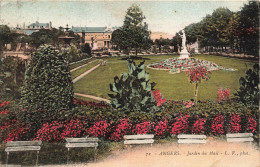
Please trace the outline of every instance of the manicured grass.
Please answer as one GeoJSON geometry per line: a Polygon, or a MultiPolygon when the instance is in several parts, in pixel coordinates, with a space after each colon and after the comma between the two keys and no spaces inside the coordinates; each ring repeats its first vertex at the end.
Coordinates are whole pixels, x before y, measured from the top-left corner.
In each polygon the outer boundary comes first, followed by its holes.
{"type": "Polygon", "coordinates": [[[98,60],[96,60],[96,61],[91,63],[87,65],[72,72],[71,73],[72,79],[74,79],[83,73],[90,69],[98,64],[98,60]]]}
{"type": "MultiPolygon", "coordinates": [[[[195,55],[195,58],[211,61],[217,64],[226,67],[230,67],[238,70],[234,72],[224,71],[220,70],[212,72],[211,77],[208,81],[203,81],[199,86],[199,94],[198,96],[199,100],[216,100],[217,96],[217,91],[218,85],[223,88],[230,88],[231,92],[230,92],[232,96],[240,86],[238,81],[241,76],[245,76],[246,64],[248,68],[252,68],[254,62],[246,60],[216,56],[206,55],[195,55]]],[[[74,85],[75,92],[93,95],[106,98],[109,98],[107,94],[112,93],[109,89],[109,83],[112,83],[115,76],[120,76],[120,74],[124,72],[128,72],[126,64],[126,60],[121,60],[117,57],[118,58],[107,58],[107,66],[102,66],[97,69],[83,78],[74,85]]],[[[188,78],[185,73],[182,72],[178,74],[169,74],[168,71],[155,70],[146,68],[146,70],[150,75],[150,81],[157,83],[155,89],[159,89],[162,94],[164,98],[172,100],[188,100],[194,98],[194,85],[190,84],[188,78]]],[[[161,56],[144,56],[151,59],[145,61],[145,65],[153,62],[158,62],[168,58],[175,57],[179,57],[176,55],[165,55],[161,56]]],[[[139,60],[135,61],[138,65],[139,60]]]]}
{"type": "Polygon", "coordinates": [[[92,58],[85,60],[71,65],[69,66],[70,70],[71,70],[82,65],[94,60],[95,60],[95,58],[92,58]]]}

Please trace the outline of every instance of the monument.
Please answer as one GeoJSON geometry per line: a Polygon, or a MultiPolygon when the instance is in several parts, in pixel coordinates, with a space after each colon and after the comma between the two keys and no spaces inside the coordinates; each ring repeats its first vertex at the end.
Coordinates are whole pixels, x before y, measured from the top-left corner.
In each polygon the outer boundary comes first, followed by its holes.
{"type": "Polygon", "coordinates": [[[182,36],[182,49],[181,50],[179,59],[184,59],[189,58],[190,53],[187,51],[186,44],[186,36],[184,30],[182,30],[183,35],[182,36]]]}

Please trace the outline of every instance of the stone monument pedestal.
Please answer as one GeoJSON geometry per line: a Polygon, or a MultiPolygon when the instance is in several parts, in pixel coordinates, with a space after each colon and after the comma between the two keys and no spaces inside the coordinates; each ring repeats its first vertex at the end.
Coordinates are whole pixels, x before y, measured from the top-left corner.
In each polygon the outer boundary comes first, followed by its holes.
{"type": "Polygon", "coordinates": [[[187,48],[183,49],[180,53],[180,57],[177,59],[188,59],[190,54],[186,49],[187,48]]]}

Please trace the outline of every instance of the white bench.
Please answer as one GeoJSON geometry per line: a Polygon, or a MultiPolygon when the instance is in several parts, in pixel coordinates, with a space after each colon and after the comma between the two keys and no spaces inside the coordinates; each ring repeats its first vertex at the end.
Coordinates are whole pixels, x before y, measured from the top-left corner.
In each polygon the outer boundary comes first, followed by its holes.
{"type": "Polygon", "coordinates": [[[41,148],[42,141],[11,141],[6,143],[6,147],[5,152],[7,152],[6,165],[7,167],[8,161],[8,157],[10,152],[14,152],[29,151],[35,151],[37,152],[36,165],[37,167],[38,165],[38,155],[41,148]]]}
{"type": "Polygon", "coordinates": [[[202,135],[188,134],[180,134],[176,137],[178,138],[178,143],[181,144],[206,144],[206,135],[202,135]]]}
{"type": "Polygon", "coordinates": [[[227,143],[228,142],[253,142],[253,134],[251,133],[228,133],[230,134],[226,134],[227,143]]]}
{"type": "Polygon", "coordinates": [[[88,137],[86,138],[66,138],[66,148],[68,148],[67,163],[68,165],[69,163],[69,152],[71,148],[79,148],[90,147],[95,148],[94,159],[95,162],[96,160],[96,152],[98,145],[99,139],[96,137],[88,137]]]}
{"type": "Polygon", "coordinates": [[[126,145],[141,144],[151,144],[151,147],[154,142],[154,135],[152,134],[140,134],[138,135],[124,135],[124,144],[126,145]]]}

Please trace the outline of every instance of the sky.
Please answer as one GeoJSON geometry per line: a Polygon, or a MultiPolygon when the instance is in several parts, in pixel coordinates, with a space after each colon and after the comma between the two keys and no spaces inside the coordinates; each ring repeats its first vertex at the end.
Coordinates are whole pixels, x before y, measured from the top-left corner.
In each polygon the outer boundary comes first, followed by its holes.
{"type": "Polygon", "coordinates": [[[18,23],[21,27],[25,22],[25,26],[38,20],[41,23],[45,23],[52,22],[53,27],[65,26],[67,25],[76,27],[77,26],[85,26],[89,27],[98,26],[104,27],[105,26],[122,26],[127,9],[133,4],[138,4],[146,18],[145,20],[148,24],[148,28],[153,32],[165,32],[170,34],[174,34],[189,24],[198,22],[204,18],[208,14],[210,14],[219,7],[225,7],[234,12],[239,11],[247,1],[243,0],[239,1],[234,0],[232,1],[95,1],[69,0],[65,1],[51,0],[41,1],[33,0],[29,1],[29,0],[24,1],[20,0],[0,0],[0,24],[6,24],[14,28],[18,23]]]}

